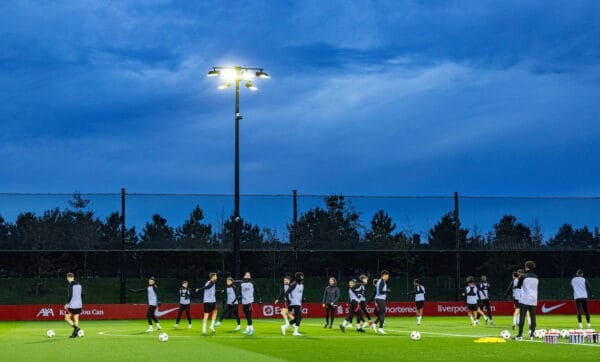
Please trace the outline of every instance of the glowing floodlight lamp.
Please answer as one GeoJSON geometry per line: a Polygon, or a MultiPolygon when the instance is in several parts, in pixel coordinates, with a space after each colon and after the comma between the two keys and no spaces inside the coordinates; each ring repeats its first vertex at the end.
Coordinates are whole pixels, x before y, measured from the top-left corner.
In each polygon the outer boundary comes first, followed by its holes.
{"type": "Polygon", "coordinates": [[[245,87],[252,91],[255,91],[259,89],[250,81],[247,81],[245,85],[245,87]]]}
{"type": "Polygon", "coordinates": [[[255,73],[256,77],[261,78],[269,79],[270,77],[270,75],[263,71],[265,70],[261,69],[255,73]]]}

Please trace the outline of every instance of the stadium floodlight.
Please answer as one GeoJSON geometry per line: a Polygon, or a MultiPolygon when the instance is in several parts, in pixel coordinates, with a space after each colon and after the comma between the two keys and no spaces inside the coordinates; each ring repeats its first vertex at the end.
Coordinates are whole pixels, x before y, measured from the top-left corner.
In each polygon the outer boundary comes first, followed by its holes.
{"type": "Polygon", "coordinates": [[[226,81],[222,83],[216,88],[221,89],[225,89],[230,87],[231,85],[232,84],[228,81],[226,81]]]}
{"type": "Polygon", "coordinates": [[[255,91],[259,89],[250,81],[247,81],[245,85],[245,87],[249,89],[250,90],[255,91]]]}
{"type": "Polygon", "coordinates": [[[209,77],[219,76],[220,75],[220,71],[219,71],[215,69],[212,70],[207,73],[208,78],[209,77]]]}
{"type": "Polygon", "coordinates": [[[261,78],[269,79],[270,77],[270,75],[263,71],[265,70],[261,69],[255,73],[256,77],[261,78]]]}
{"type": "Polygon", "coordinates": [[[206,75],[210,77],[218,76],[222,79],[222,83],[218,87],[218,89],[225,89],[231,87],[235,81],[235,111],[234,115],[235,127],[235,151],[234,168],[235,172],[234,183],[234,203],[233,226],[233,251],[234,259],[233,278],[240,278],[240,255],[242,222],[240,216],[239,166],[239,121],[243,118],[240,113],[239,106],[240,82],[245,81],[245,87],[252,91],[259,90],[254,84],[252,79],[259,78],[270,78],[269,74],[265,73],[263,68],[246,67],[238,66],[215,66],[206,75]]]}

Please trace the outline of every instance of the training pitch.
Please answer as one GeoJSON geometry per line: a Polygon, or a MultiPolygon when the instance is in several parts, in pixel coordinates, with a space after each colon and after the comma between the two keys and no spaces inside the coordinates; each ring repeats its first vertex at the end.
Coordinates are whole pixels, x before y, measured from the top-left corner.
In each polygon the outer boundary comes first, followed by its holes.
{"type": "MultiPolygon", "coordinates": [[[[303,319],[300,331],[304,336],[292,336],[290,328],[288,335],[282,336],[280,328],[281,320],[254,320],[255,336],[245,336],[238,332],[234,332],[235,322],[226,319],[214,335],[201,335],[201,321],[195,319],[192,329],[187,329],[187,322],[181,321],[179,329],[173,329],[174,320],[161,320],[162,330],[170,336],[168,342],[160,342],[158,338],[159,332],[144,332],[147,327],[145,320],[109,321],[82,321],[81,326],[85,333],[84,337],[73,339],[68,338],[72,330],[65,322],[0,322],[0,361],[236,361],[383,361],[591,361],[600,359],[600,344],[569,344],[567,339],[560,339],[559,344],[550,345],[541,340],[508,341],[504,343],[474,343],[478,339],[484,337],[499,337],[502,330],[509,330],[513,337],[516,333],[511,328],[510,317],[496,317],[495,325],[470,326],[467,317],[424,317],[422,325],[417,328],[415,318],[386,318],[386,335],[377,335],[371,330],[361,334],[349,328],[343,334],[337,327],[342,320],[338,318],[332,329],[324,329],[322,319],[303,319]],[[421,334],[421,340],[410,340],[409,333],[417,329],[421,334]],[[49,339],[45,333],[52,328],[57,335],[49,339]]],[[[539,321],[539,329],[568,329],[576,327],[575,316],[542,316],[539,321]]]]}

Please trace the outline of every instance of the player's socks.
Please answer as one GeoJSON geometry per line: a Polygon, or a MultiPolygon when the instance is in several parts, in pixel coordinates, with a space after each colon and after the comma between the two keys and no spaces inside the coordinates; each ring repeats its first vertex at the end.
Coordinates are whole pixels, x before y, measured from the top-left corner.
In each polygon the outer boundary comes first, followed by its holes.
{"type": "Polygon", "coordinates": [[[293,335],[296,336],[303,336],[301,335],[303,334],[299,333],[298,328],[299,328],[298,326],[294,326],[294,330],[293,335]]]}
{"type": "Polygon", "coordinates": [[[161,328],[160,322],[159,324],[157,321],[156,326],[156,330],[160,330],[161,328]]]}
{"type": "Polygon", "coordinates": [[[241,325],[238,324],[234,330],[234,331],[238,331],[241,330],[241,325]]]}
{"type": "Polygon", "coordinates": [[[178,328],[178,324],[176,324],[178,323],[174,324],[174,328],[177,329],[178,328]]]}
{"type": "Polygon", "coordinates": [[[579,323],[579,329],[583,329],[583,327],[582,323],[579,323]]]}
{"type": "Polygon", "coordinates": [[[149,325],[147,330],[145,331],[148,332],[152,332],[153,330],[153,329],[152,325],[149,325]]]}
{"type": "Polygon", "coordinates": [[[590,329],[591,329],[591,323],[587,323],[587,328],[590,329]]]}
{"type": "Polygon", "coordinates": [[[186,328],[191,329],[192,328],[192,324],[191,323],[187,325],[189,326],[186,328]]]}

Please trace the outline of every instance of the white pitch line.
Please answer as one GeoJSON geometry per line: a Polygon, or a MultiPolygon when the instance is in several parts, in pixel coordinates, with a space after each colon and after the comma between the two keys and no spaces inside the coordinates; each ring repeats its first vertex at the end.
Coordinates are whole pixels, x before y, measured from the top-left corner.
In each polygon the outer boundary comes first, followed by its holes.
{"type": "MultiPolygon", "coordinates": [[[[230,338],[250,338],[255,337],[259,339],[282,338],[287,338],[287,336],[277,335],[263,335],[258,333],[253,336],[247,336],[240,333],[235,333],[231,330],[225,330],[212,335],[205,335],[201,334],[191,335],[184,335],[170,334],[169,338],[188,338],[207,337],[230,338]]],[[[98,335],[104,336],[127,337],[142,337],[153,336],[152,332],[143,333],[143,330],[109,330],[98,332],[98,335]],[[119,334],[128,332],[136,334],[119,334]]],[[[480,338],[497,337],[494,335],[476,335],[438,332],[422,331],[418,331],[423,335],[429,335],[443,337],[466,338],[480,338]]],[[[349,334],[339,334],[328,336],[313,336],[309,335],[301,336],[317,339],[325,339],[338,338],[343,335],[346,338],[363,338],[370,335],[373,336],[377,335],[373,333],[357,334],[351,333],[349,334]]],[[[566,342],[558,342],[557,344],[600,348],[600,343],[574,344],[566,342]]],[[[272,320],[258,320],[254,322],[281,325],[281,321],[274,319],[272,320]]],[[[387,332],[407,334],[413,330],[395,329],[386,329],[387,332]]],[[[515,341],[511,340],[507,342],[543,343],[543,340],[534,340],[524,339],[521,341],[515,341]]],[[[303,324],[315,327],[322,325],[318,323],[304,323],[303,324]]],[[[161,329],[162,333],[168,331],[161,329]]]]}

